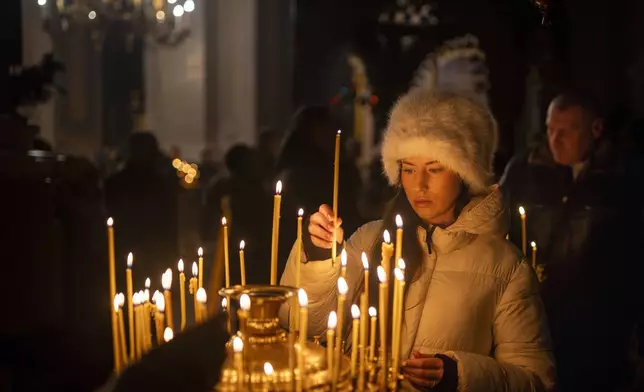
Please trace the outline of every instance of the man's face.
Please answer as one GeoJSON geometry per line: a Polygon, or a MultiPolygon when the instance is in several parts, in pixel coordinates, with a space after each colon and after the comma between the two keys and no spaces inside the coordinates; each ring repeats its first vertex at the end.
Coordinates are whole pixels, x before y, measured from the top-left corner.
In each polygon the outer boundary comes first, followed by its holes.
{"type": "Polygon", "coordinates": [[[561,110],[551,106],[548,111],[548,116],[546,121],[549,147],[556,162],[562,165],[572,165],[584,161],[587,157],[593,139],[599,136],[600,132],[599,124],[598,120],[593,121],[585,118],[582,108],[579,106],[575,106],[561,110]]]}

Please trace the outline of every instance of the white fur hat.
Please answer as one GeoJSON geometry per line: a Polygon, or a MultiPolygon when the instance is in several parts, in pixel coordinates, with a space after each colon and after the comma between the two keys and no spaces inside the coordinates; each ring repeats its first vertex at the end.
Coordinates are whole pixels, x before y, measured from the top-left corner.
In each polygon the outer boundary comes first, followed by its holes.
{"type": "Polygon", "coordinates": [[[395,105],[391,113],[388,126],[385,132],[382,144],[382,159],[385,173],[392,185],[399,184],[400,159],[418,156],[434,159],[461,177],[468,186],[472,194],[486,193],[486,189],[492,184],[493,176],[492,163],[497,143],[498,133],[496,122],[491,113],[483,106],[464,96],[448,92],[415,90],[402,97],[395,105]]]}

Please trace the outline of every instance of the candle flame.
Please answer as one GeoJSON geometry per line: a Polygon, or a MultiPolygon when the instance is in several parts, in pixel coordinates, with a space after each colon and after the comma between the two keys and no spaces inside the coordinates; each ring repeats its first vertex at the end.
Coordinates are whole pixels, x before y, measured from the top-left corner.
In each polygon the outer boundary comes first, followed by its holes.
{"type": "Polygon", "coordinates": [[[160,312],[164,312],[165,310],[165,297],[161,294],[159,292],[156,298],[156,302],[157,310],[160,312]]]}
{"type": "Polygon", "coordinates": [[[367,256],[365,252],[362,252],[361,257],[362,262],[363,266],[364,269],[367,270],[369,269],[369,262],[367,256]]]}
{"type": "Polygon", "coordinates": [[[193,277],[197,277],[198,275],[198,266],[196,262],[193,262],[192,267],[192,271],[193,277]]]}
{"type": "Polygon", "coordinates": [[[337,131],[337,135],[341,135],[341,130],[340,129],[337,131]]]}
{"type": "Polygon", "coordinates": [[[133,305],[137,306],[138,305],[140,304],[139,294],[135,292],[133,295],[132,301],[133,305]]]}
{"type": "Polygon", "coordinates": [[[377,275],[380,282],[381,283],[386,283],[387,279],[387,275],[383,267],[382,266],[378,266],[377,269],[377,275]]]}
{"type": "Polygon", "coordinates": [[[339,294],[343,296],[347,294],[348,290],[348,286],[346,281],[345,278],[341,277],[340,277],[337,284],[338,286],[338,290],[339,294]]]}
{"type": "Polygon", "coordinates": [[[112,217],[109,217],[107,220],[107,226],[109,227],[113,227],[113,225],[114,221],[112,217]]]}
{"type": "Polygon", "coordinates": [[[239,336],[235,336],[233,339],[233,349],[235,353],[241,353],[243,350],[244,345],[242,340],[239,336]]]}
{"type": "Polygon", "coordinates": [[[532,249],[535,250],[536,250],[537,246],[536,242],[534,241],[532,241],[531,244],[532,249]]]}
{"type": "Polygon", "coordinates": [[[131,268],[133,264],[133,254],[134,253],[130,252],[127,257],[127,262],[126,260],[127,266],[127,268],[131,268]]]}
{"type": "Polygon", "coordinates": [[[361,314],[360,315],[360,310],[358,306],[355,304],[353,304],[351,308],[351,312],[353,319],[359,319],[361,314]]]}
{"type": "Polygon", "coordinates": [[[223,297],[225,298],[222,298],[221,305],[223,310],[226,310],[227,309],[228,301],[227,303],[227,298],[223,297]]]}
{"type": "Polygon", "coordinates": [[[184,271],[184,263],[182,259],[179,259],[177,267],[178,267],[178,271],[181,273],[185,272],[184,271]]]}
{"type": "Polygon", "coordinates": [[[221,222],[224,227],[225,225],[226,227],[227,223],[226,217],[222,217],[221,222]]]}
{"type": "Polygon", "coordinates": [[[403,226],[403,221],[401,215],[397,214],[395,218],[395,221],[397,228],[402,228],[403,226]]]}
{"type": "Polygon", "coordinates": [[[404,281],[404,275],[403,271],[399,268],[395,268],[394,271],[395,278],[399,281],[404,281]]]}
{"type": "Polygon", "coordinates": [[[402,258],[398,260],[397,265],[398,268],[404,271],[406,268],[406,264],[402,258]]]}
{"type": "Polygon", "coordinates": [[[146,279],[144,283],[144,287],[147,289],[149,289],[151,285],[151,281],[149,277],[147,278],[146,279]]]}
{"type": "Polygon", "coordinates": [[[149,289],[145,289],[143,292],[143,296],[144,302],[149,302],[150,298],[149,289]]]}
{"type": "Polygon", "coordinates": [[[282,183],[281,181],[277,181],[276,186],[276,193],[277,195],[281,194],[282,190],[282,183]]]}
{"type": "Polygon", "coordinates": [[[300,307],[307,307],[308,305],[308,297],[306,292],[304,289],[300,288],[298,291],[298,299],[300,307]]]}
{"type": "Polygon", "coordinates": [[[169,327],[167,327],[164,331],[163,338],[166,343],[172,340],[174,336],[173,330],[169,327]]]}
{"type": "Polygon", "coordinates": [[[519,208],[518,209],[521,216],[524,217],[526,214],[525,208],[523,206],[519,206],[519,208]]]}
{"type": "Polygon", "coordinates": [[[342,267],[346,267],[347,265],[347,254],[346,249],[343,249],[341,252],[341,265],[342,267]]]}
{"type": "Polygon", "coordinates": [[[369,307],[369,308],[368,312],[370,317],[372,317],[372,318],[377,316],[377,311],[375,307],[369,307]]]}
{"type": "Polygon", "coordinates": [[[240,297],[239,302],[241,310],[244,311],[248,312],[250,310],[251,306],[251,302],[250,298],[248,294],[242,294],[240,297]]]}
{"type": "Polygon", "coordinates": [[[327,325],[328,329],[335,329],[337,326],[337,315],[335,311],[332,311],[329,313],[327,325]]]}
{"type": "Polygon", "coordinates": [[[118,293],[117,295],[119,302],[119,306],[122,307],[124,306],[125,301],[125,297],[123,293],[118,293]]]}
{"type": "Polygon", "coordinates": [[[162,280],[162,286],[164,290],[169,290],[171,289],[172,279],[172,275],[167,273],[169,272],[167,270],[162,276],[161,282],[162,280]]]}
{"type": "Polygon", "coordinates": [[[274,369],[270,362],[265,362],[264,365],[264,371],[267,377],[268,375],[270,378],[273,374],[274,373],[274,369]]]}
{"type": "Polygon", "coordinates": [[[196,297],[197,302],[204,304],[207,302],[207,294],[204,288],[202,287],[197,290],[196,297]]]}
{"type": "Polygon", "coordinates": [[[203,249],[200,247],[199,247],[197,252],[199,257],[203,257],[203,249]]]}
{"type": "Polygon", "coordinates": [[[390,234],[386,229],[383,234],[384,242],[388,244],[390,244],[391,241],[390,234]]]}
{"type": "Polygon", "coordinates": [[[160,295],[162,294],[157,290],[156,289],[152,296],[152,302],[156,304],[159,294],[160,295]]]}
{"type": "Polygon", "coordinates": [[[246,241],[242,240],[241,239],[240,244],[239,246],[240,250],[244,250],[245,248],[245,242],[246,241]]]}
{"type": "Polygon", "coordinates": [[[114,312],[118,312],[120,308],[120,305],[119,296],[117,293],[114,298],[113,303],[114,312]]]}
{"type": "Polygon", "coordinates": [[[304,213],[304,211],[301,207],[298,211],[298,217],[302,217],[304,213]]]}

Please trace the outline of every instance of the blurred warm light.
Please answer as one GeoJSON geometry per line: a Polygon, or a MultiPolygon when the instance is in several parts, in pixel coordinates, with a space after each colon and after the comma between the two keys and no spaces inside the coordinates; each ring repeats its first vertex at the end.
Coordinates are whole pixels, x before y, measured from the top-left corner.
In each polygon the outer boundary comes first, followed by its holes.
{"type": "Polygon", "coordinates": [[[307,307],[308,305],[308,297],[305,290],[301,288],[298,291],[298,297],[299,305],[302,307],[307,307]]]}
{"type": "Polygon", "coordinates": [[[327,326],[328,329],[335,329],[337,326],[337,315],[335,311],[331,311],[329,314],[327,326]]]}
{"type": "Polygon", "coordinates": [[[171,328],[167,327],[164,332],[163,336],[164,340],[166,343],[172,340],[174,336],[173,331],[171,328]]]}
{"type": "Polygon", "coordinates": [[[377,311],[375,307],[370,307],[368,311],[370,317],[376,317],[377,315],[377,311]]]}
{"type": "Polygon", "coordinates": [[[195,7],[195,4],[193,0],[186,0],[183,7],[184,7],[185,12],[190,12],[194,11],[195,7]]]}
{"type": "Polygon", "coordinates": [[[165,298],[163,295],[159,293],[156,298],[156,302],[157,310],[160,312],[164,312],[165,310],[165,298]]]}
{"type": "Polygon", "coordinates": [[[242,294],[240,297],[239,301],[241,310],[246,312],[250,310],[251,307],[251,303],[250,298],[248,294],[242,294]]]}
{"type": "Polygon", "coordinates": [[[176,0],[168,0],[166,1],[170,4],[175,4],[176,2],[176,0]]]}
{"type": "Polygon", "coordinates": [[[185,177],[185,181],[187,184],[191,184],[194,180],[195,179],[191,176],[187,176],[185,177]]]}
{"type": "Polygon", "coordinates": [[[94,12],[93,10],[89,12],[88,17],[90,20],[94,20],[96,17],[97,16],[95,10],[94,12]]]}
{"type": "Polygon", "coordinates": [[[367,270],[369,269],[369,264],[367,256],[365,252],[362,252],[361,257],[362,262],[363,266],[364,269],[367,270]]]}
{"type": "Polygon", "coordinates": [[[39,6],[43,6],[46,5],[47,1],[48,0],[38,0],[38,4],[39,6]]]}
{"type": "Polygon", "coordinates": [[[342,295],[346,295],[348,291],[348,285],[345,279],[346,278],[340,277],[338,280],[337,285],[339,294],[342,295]]]}
{"type": "Polygon", "coordinates": [[[360,311],[359,307],[355,304],[353,304],[351,308],[351,312],[353,320],[354,319],[359,319],[360,317],[360,311]]]}
{"type": "Polygon", "coordinates": [[[233,339],[233,349],[235,353],[240,353],[243,351],[243,347],[244,345],[242,340],[239,336],[235,336],[233,339]]]}
{"type": "Polygon", "coordinates": [[[341,252],[341,265],[342,267],[346,267],[347,265],[347,254],[346,249],[343,249],[341,252]]]}
{"type": "Polygon", "coordinates": [[[264,365],[264,371],[266,375],[270,377],[273,375],[274,371],[274,369],[270,362],[265,362],[264,365]]]}
{"type": "Polygon", "coordinates": [[[531,244],[532,249],[535,250],[537,247],[537,245],[535,241],[532,241],[531,244]]]}
{"type": "Polygon", "coordinates": [[[183,16],[184,12],[184,10],[183,6],[180,5],[176,5],[173,10],[173,14],[175,17],[179,17],[183,16]]]}
{"type": "Polygon", "coordinates": [[[151,285],[151,281],[149,277],[145,279],[144,287],[147,289],[149,289],[151,285]]]}
{"type": "MultiPolygon", "coordinates": [[[[172,161],[172,164],[175,169],[179,169],[181,167],[182,163],[182,162],[180,159],[176,158],[172,161]]],[[[165,18],[165,14],[163,11],[159,11],[158,13],[157,11],[157,19],[159,19],[159,15],[161,14],[162,15],[161,18],[165,18]]]]}
{"type": "MultiPolygon", "coordinates": [[[[156,12],[156,19],[159,21],[164,21],[166,16],[164,11],[160,10],[156,12]]],[[[173,166],[178,169],[178,168],[181,163],[182,162],[178,159],[175,159],[173,162],[173,166]],[[174,162],[176,161],[180,162],[175,166],[174,162]]]]}
{"type": "Polygon", "coordinates": [[[380,282],[381,283],[386,283],[387,279],[387,275],[383,267],[382,266],[378,266],[377,269],[377,275],[380,282]]]}
{"type": "Polygon", "coordinates": [[[202,287],[203,288],[199,288],[196,294],[196,298],[197,302],[204,304],[207,302],[207,294],[204,288],[202,287]]]}
{"type": "Polygon", "coordinates": [[[186,172],[184,173],[188,173],[188,172],[191,168],[189,164],[184,162],[181,167],[181,171],[186,172]]]}

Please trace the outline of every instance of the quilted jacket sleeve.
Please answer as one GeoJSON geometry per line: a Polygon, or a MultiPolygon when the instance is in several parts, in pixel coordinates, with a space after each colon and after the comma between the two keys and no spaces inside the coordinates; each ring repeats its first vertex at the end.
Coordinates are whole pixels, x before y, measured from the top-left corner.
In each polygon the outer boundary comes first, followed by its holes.
{"type": "Polygon", "coordinates": [[[551,347],[551,341],[544,308],[537,290],[538,285],[535,274],[526,262],[522,262],[513,275],[497,307],[493,330],[495,346],[492,357],[463,352],[451,352],[445,353],[458,362],[459,391],[475,392],[498,391],[527,392],[538,391],[553,391],[555,386],[555,364],[551,347]]]}
{"type": "MultiPolygon", "coordinates": [[[[309,301],[308,332],[309,337],[320,335],[326,330],[328,314],[337,308],[337,281],[339,277],[339,258],[334,268],[331,259],[319,260],[307,260],[305,253],[303,251],[301,270],[301,287],[306,290],[309,301]]],[[[347,281],[349,288],[346,304],[345,314],[349,314],[350,306],[358,302],[357,298],[363,283],[363,269],[361,261],[361,252],[367,251],[375,240],[379,224],[377,220],[366,224],[359,228],[349,239],[345,244],[348,258],[347,263],[347,281]]],[[[280,284],[290,286],[295,286],[296,263],[296,245],[291,250],[280,284]]],[[[289,325],[289,316],[290,304],[285,304],[282,308],[280,314],[280,320],[283,326],[289,325]]],[[[349,332],[350,317],[346,317],[344,331],[349,332]]]]}

